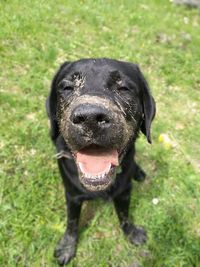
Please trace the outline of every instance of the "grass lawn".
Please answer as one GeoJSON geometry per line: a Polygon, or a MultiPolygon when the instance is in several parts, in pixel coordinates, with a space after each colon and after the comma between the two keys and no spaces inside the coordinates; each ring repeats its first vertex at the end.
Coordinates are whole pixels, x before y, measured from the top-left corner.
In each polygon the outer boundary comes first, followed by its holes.
{"type": "Polygon", "coordinates": [[[48,136],[48,124],[44,105],[53,75],[60,64],[66,60],[73,60],[86,57],[109,57],[139,63],[150,84],[157,103],[157,115],[152,128],[153,145],[149,145],[142,134],[137,143],[137,160],[149,175],[143,184],[133,181],[133,189],[130,213],[136,223],[145,226],[148,233],[148,241],[144,246],[136,247],[130,245],[121,232],[112,203],[105,204],[102,200],[86,203],[83,209],[80,228],[80,239],[76,257],[68,266],[77,267],[200,267],[200,261],[200,137],[200,14],[198,10],[174,5],[168,0],[115,1],[93,0],[74,1],[68,0],[0,0],[0,116],[1,120],[0,133],[0,266],[5,267],[19,266],[26,267],[58,266],[52,256],[55,245],[64,231],[66,223],[64,193],[54,154],[55,150],[48,136]]]}

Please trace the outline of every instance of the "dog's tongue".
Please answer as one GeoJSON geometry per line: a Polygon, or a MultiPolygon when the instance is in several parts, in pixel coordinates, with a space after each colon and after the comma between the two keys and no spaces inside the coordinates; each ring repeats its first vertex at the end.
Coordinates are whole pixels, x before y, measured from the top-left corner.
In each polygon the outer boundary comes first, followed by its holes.
{"type": "Polygon", "coordinates": [[[77,161],[82,172],[87,173],[85,174],[90,174],[94,175],[102,173],[109,172],[111,166],[116,166],[119,164],[118,161],[118,154],[117,150],[93,149],[95,148],[86,148],[77,152],[77,161]]]}

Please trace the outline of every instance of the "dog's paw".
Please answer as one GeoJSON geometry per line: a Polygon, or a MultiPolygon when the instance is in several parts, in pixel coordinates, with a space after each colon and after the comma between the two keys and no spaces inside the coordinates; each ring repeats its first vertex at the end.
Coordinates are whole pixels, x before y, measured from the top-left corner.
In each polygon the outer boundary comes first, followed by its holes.
{"type": "Polygon", "coordinates": [[[56,258],[59,265],[63,266],[70,262],[70,261],[75,255],[75,251],[73,249],[71,250],[67,248],[62,248],[64,249],[56,249],[54,255],[56,258]]]}
{"type": "Polygon", "coordinates": [[[54,257],[56,258],[59,265],[63,266],[68,263],[69,263],[71,259],[75,256],[76,252],[76,243],[74,239],[67,237],[68,238],[64,237],[59,243],[54,252],[54,257]]]}
{"type": "Polygon", "coordinates": [[[143,228],[134,226],[133,224],[131,228],[131,229],[128,235],[128,238],[131,243],[137,246],[141,245],[146,242],[147,238],[147,236],[146,232],[143,228]]]}
{"type": "Polygon", "coordinates": [[[141,182],[145,180],[146,176],[146,174],[142,168],[138,166],[136,169],[133,179],[134,177],[134,181],[135,179],[136,181],[141,182]]]}

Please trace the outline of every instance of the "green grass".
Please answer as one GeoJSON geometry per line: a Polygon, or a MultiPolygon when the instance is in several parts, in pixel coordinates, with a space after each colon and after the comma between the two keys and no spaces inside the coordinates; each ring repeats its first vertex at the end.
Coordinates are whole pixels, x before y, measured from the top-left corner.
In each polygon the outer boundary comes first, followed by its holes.
{"type": "Polygon", "coordinates": [[[144,137],[140,137],[137,144],[138,151],[137,160],[149,175],[142,185],[134,181],[130,213],[137,224],[144,225],[148,233],[148,242],[142,247],[131,246],[121,232],[112,203],[106,204],[100,200],[85,205],[82,214],[79,243],[76,258],[68,265],[75,267],[131,267],[135,266],[154,267],[200,267],[200,182],[199,178],[200,156],[200,112],[199,108],[200,98],[200,18],[198,10],[175,6],[168,0],[112,1],[31,0],[1,0],[0,5],[0,62],[0,113],[1,121],[0,160],[1,164],[0,177],[0,266],[6,267],[19,266],[29,267],[57,266],[52,254],[55,246],[65,229],[65,205],[63,189],[54,156],[55,151],[48,135],[48,125],[44,104],[53,75],[60,64],[66,60],[73,60],[85,57],[109,57],[139,63],[150,84],[157,103],[157,115],[152,128],[153,145],[148,145],[144,137]],[[168,136],[172,145],[167,149],[165,144],[159,142],[159,136],[163,133],[168,136]],[[158,198],[157,206],[152,203],[158,198]]]}

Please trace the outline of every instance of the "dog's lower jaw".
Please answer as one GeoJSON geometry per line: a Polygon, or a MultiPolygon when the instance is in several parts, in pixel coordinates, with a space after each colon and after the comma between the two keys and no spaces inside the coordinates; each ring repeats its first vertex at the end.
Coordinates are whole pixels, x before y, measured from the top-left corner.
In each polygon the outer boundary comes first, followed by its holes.
{"type": "Polygon", "coordinates": [[[111,167],[111,168],[108,173],[105,173],[105,175],[103,175],[87,177],[79,170],[79,179],[83,187],[89,191],[94,192],[103,191],[107,189],[114,183],[116,176],[116,172],[114,167],[111,167]]]}
{"type": "Polygon", "coordinates": [[[113,182],[112,180],[108,180],[106,183],[97,185],[94,185],[90,183],[87,184],[84,180],[84,182],[82,182],[83,187],[89,191],[94,192],[105,191],[107,189],[111,186],[113,182]]]}

